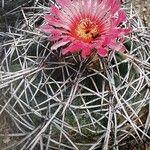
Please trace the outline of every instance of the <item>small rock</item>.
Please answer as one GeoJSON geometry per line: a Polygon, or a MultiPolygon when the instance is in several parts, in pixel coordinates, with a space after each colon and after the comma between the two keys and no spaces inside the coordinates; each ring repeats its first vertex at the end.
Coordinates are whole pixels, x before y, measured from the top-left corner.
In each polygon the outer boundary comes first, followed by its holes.
{"type": "Polygon", "coordinates": [[[3,143],[6,144],[10,142],[10,137],[7,136],[7,137],[3,139],[3,143]]]}

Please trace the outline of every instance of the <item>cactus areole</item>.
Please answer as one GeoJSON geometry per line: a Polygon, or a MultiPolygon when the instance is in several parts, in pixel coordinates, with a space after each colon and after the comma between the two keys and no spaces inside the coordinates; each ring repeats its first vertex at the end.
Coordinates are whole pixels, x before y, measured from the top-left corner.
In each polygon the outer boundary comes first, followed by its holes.
{"type": "Polygon", "coordinates": [[[49,12],[44,15],[44,23],[41,27],[41,30],[49,35],[50,41],[55,41],[55,43],[52,47],[52,49],[57,49],[58,47],[66,45],[66,46],[62,51],[63,55],[69,52],[72,53],[80,51],[83,58],[85,58],[90,55],[94,49],[100,56],[104,57],[108,55],[109,50],[124,51],[125,48],[122,42],[123,40],[123,36],[130,32],[130,27],[123,27],[121,23],[126,22],[126,16],[125,11],[121,9],[120,0],[56,0],[56,5],[52,5],[49,12]]]}

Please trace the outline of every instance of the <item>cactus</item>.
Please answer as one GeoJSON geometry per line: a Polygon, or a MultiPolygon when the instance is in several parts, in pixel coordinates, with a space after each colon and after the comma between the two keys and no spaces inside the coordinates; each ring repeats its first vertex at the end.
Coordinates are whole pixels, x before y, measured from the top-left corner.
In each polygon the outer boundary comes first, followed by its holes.
{"type": "MultiPolygon", "coordinates": [[[[149,89],[150,85],[150,59],[149,44],[150,42],[148,33],[142,24],[140,19],[132,7],[126,10],[128,14],[128,22],[132,25],[133,31],[130,37],[126,37],[126,40],[124,44],[127,49],[126,53],[111,51],[107,57],[99,57],[94,51],[89,58],[83,59],[78,53],[65,56],[61,54],[62,47],[55,50],[51,49],[52,42],[49,41],[46,36],[39,32],[38,27],[42,21],[42,15],[43,9],[48,9],[39,2],[34,4],[34,8],[30,7],[21,8],[23,18],[19,18],[20,22],[16,28],[10,28],[5,35],[7,37],[1,48],[3,52],[0,69],[0,86],[1,94],[0,113],[5,112],[9,116],[10,120],[13,124],[13,130],[10,136],[19,137],[18,141],[7,148],[13,147],[24,150],[30,150],[34,149],[38,150],[62,149],[91,150],[99,148],[104,150],[113,149],[117,150],[128,142],[131,141],[139,142],[150,138],[148,133],[149,129],[149,105],[150,93],[149,89]]],[[[13,13],[18,13],[15,9],[13,13]]]]}

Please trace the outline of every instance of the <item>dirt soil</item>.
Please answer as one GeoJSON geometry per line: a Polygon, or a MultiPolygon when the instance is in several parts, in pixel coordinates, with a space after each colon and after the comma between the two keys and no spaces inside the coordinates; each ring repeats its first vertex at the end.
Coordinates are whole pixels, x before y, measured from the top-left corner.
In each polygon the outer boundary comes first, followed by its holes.
{"type": "MultiPolygon", "coordinates": [[[[1,114],[0,117],[0,150],[2,150],[7,147],[16,142],[16,140],[15,139],[8,136],[8,133],[11,133],[11,128],[9,123],[11,122],[7,120],[9,119],[6,117],[6,114],[1,114]]],[[[8,149],[11,150],[15,150],[13,149],[8,149]]]]}
{"type": "Polygon", "coordinates": [[[134,7],[136,8],[137,12],[139,12],[140,15],[143,21],[144,25],[150,27],[150,0],[131,0],[131,2],[132,2],[134,7]]]}

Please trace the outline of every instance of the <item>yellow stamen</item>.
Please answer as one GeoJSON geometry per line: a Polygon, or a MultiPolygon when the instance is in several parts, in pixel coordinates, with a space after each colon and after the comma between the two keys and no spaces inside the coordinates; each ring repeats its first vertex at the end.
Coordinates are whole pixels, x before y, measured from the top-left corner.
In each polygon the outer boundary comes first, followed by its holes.
{"type": "Polygon", "coordinates": [[[98,27],[96,23],[91,22],[91,20],[87,19],[83,19],[85,20],[81,20],[77,27],[75,33],[76,31],[77,36],[82,39],[82,40],[86,42],[90,42],[90,41],[98,36],[98,31],[99,33],[98,28],[98,27]]]}

